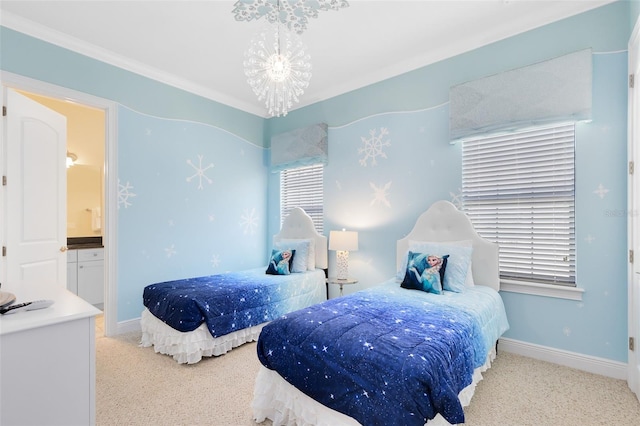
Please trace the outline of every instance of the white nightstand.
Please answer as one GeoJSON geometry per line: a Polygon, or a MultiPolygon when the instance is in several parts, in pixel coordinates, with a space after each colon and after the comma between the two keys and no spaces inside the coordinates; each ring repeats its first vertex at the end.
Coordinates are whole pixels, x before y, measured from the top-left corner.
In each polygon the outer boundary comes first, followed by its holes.
{"type": "Polygon", "coordinates": [[[339,285],[340,291],[340,296],[344,295],[343,294],[343,285],[348,285],[357,283],[358,281],[357,279],[350,277],[346,279],[340,279],[333,277],[329,277],[326,281],[330,284],[334,284],[339,285]]]}

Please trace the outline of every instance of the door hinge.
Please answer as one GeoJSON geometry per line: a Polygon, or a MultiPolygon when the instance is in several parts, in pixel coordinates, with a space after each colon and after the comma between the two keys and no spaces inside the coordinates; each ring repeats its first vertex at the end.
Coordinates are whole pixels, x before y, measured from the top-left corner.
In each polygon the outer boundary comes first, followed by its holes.
{"type": "Polygon", "coordinates": [[[633,250],[629,250],[629,263],[634,263],[634,252],[633,250]]]}
{"type": "Polygon", "coordinates": [[[635,162],[631,161],[629,163],[628,169],[629,167],[629,174],[632,175],[634,174],[634,163],[635,162]]]}
{"type": "Polygon", "coordinates": [[[634,88],[634,74],[630,74],[629,77],[629,88],[634,88]]]}
{"type": "Polygon", "coordinates": [[[2,115],[5,116],[7,115],[7,108],[8,107],[4,106],[2,108],[2,115]]]}
{"type": "Polygon", "coordinates": [[[634,351],[635,345],[634,341],[634,337],[629,337],[629,349],[630,351],[634,351]]]}
{"type": "Polygon", "coordinates": [[[6,246],[3,246],[2,249],[2,255],[3,257],[6,256],[6,246]]]}
{"type": "Polygon", "coordinates": [[[7,180],[6,175],[3,175],[2,178],[2,186],[6,186],[7,184],[7,180]]]}

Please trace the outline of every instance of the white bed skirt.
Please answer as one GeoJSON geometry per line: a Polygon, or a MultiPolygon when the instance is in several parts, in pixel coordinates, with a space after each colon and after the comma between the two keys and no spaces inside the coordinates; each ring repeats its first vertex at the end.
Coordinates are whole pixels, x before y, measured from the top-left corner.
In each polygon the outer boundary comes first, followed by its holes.
{"type": "Polygon", "coordinates": [[[153,346],[156,353],[170,355],[179,363],[193,364],[198,362],[204,357],[219,356],[244,343],[257,340],[262,329],[267,323],[244,329],[216,338],[212,337],[205,323],[201,324],[198,328],[190,332],[182,332],[174,329],[155,317],[146,307],[141,315],[142,336],[140,346],[145,347],[153,346]]]}
{"type": "MultiPolygon", "coordinates": [[[[272,420],[274,426],[286,425],[291,426],[356,426],[360,425],[356,420],[321,404],[299,391],[285,380],[276,372],[261,365],[255,384],[252,406],[254,418],[258,424],[268,418],[272,420]]],[[[460,392],[459,398],[463,407],[468,406],[475,391],[475,387],[482,378],[482,373],[491,367],[491,362],[495,359],[496,353],[494,348],[488,356],[485,364],[474,371],[472,383],[460,392]]],[[[439,414],[428,422],[428,426],[439,426],[443,425],[452,426],[439,414]]]]}

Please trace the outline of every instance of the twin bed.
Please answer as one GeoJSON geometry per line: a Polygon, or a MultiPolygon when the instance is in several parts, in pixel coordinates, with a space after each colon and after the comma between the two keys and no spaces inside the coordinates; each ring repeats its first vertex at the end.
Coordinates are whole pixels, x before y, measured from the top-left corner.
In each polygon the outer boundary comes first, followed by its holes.
{"type": "Polygon", "coordinates": [[[145,287],[143,294],[144,309],[141,315],[142,332],[141,347],[153,347],[156,352],[172,356],[179,363],[195,364],[205,357],[221,355],[244,343],[257,340],[263,325],[285,314],[326,300],[327,239],[316,231],[311,219],[301,208],[294,208],[284,220],[280,232],[273,237],[273,249],[295,249],[289,275],[275,275],[266,273],[267,266],[243,271],[151,284],[145,287]]]}
{"type": "Polygon", "coordinates": [[[316,232],[308,215],[297,208],[284,220],[281,232],[274,237],[274,247],[295,249],[293,260],[307,259],[307,263],[288,275],[268,275],[262,267],[254,270],[148,285],[143,294],[145,309],[142,314],[142,346],[154,346],[156,352],[171,355],[180,363],[196,363],[203,357],[220,355],[246,342],[257,340],[257,357],[262,364],[256,380],[252,405],[255,420],[260,423],[269,417],[275,425],[425,425],[444,425],[464,423],[463,407],[469,404],[476,385],[496,355],[498,339],[509,327],[499,289],[498,246],[478,236],[465,214],[446,201],[438,201],[419,217],[412,231],[397,243],[396,256],[397,276],[379,285],[342,297],[326,300],[327,239],[316,232]],[[300,245],[311,241],[306,250],[300,245]]]}
{"type": "Polygon", "coordinates": [[[464,423],[464,406],[468,405],[477,383],[496,355],[497,340],[509,328],[504,307],[499,293],[498,247],[478,236],[467,217],[447,201],[439,201],[422,214],[409,234],[397,242],[398,276],[377,286],[289,313],[265,326],[258,339],[257,350],[261,365],[255,386],[253,404],[254,417],[259,424],[268,417],[276,425],[308,424],[313,425],[424,425],[464,423]],[[430,257],[439,258],[440,262],[425,262],[430,257]],[[411,269],[417,266],[423,279],[411,269]],[[421,266],[417,264],[419,258],[425,259],[421,266]]]}

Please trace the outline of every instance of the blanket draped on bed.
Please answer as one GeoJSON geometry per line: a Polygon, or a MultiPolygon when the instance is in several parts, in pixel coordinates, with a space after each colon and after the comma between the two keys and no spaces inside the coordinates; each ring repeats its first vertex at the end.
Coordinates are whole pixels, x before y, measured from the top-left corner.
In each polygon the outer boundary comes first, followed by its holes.
{"type": "Polygon", "coordinates": [[[258,343],[258,357],[264,366],[277,372],[291,384],[323,405],[352,417],[364,425],[422,425],[439,413],[450,423],[464,423],[464,413],[457,394],[472,382],[473,369],[483,365],[494,342],[508,327],[502,301],[497,292],[471,289],[462,299],[455,293],[440,295],[399,288],[396,282],[327,301],[286,315],[263,328],[258,343]]]}
{"type": "Polygon", "coordinates": [[[175,329],[184,332],[193,331],[204,322],[214,338],[239,330],[258,325],[272,320],[300,306],[307,306],[312,303],[299,304],[307,300],[314,301],[318,290],[318,280],[324,281],[324,274],[322,270],[286,275],[268,275],[260,268],[237,272],[158,283],[145,286],[143,293],[143,304],[153,315],[175,329]]]}

